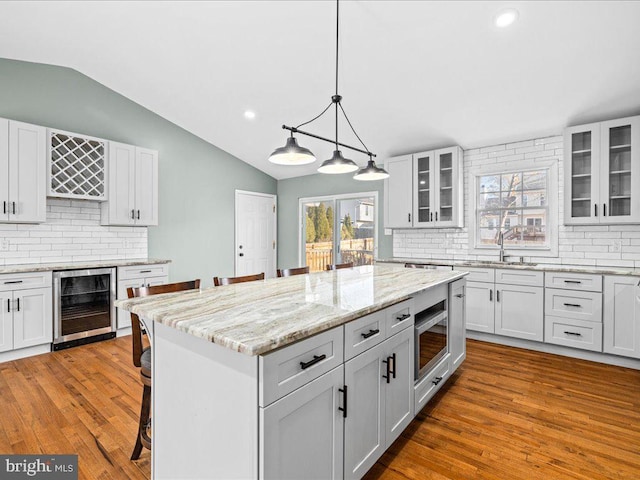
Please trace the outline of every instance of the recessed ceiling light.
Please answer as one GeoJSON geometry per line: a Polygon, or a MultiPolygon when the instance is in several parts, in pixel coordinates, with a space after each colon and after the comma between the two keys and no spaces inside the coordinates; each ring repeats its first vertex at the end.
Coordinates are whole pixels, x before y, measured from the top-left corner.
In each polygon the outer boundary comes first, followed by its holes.
{"type": "Polygon", "coordinates": [[[249,120],[255,119],[256,116],[255,112],[254,112],[250,110],[246,110],[244,113],[244,117],[247,119],[251,119],[249,120]]]}
{"type": "Polygon", "coordinates": [[[495,18],[495,25],[502,28],[510,25],[516,21],[518,17],[518,12],[513,9],[508,9],[500,12],[495,18]]]}

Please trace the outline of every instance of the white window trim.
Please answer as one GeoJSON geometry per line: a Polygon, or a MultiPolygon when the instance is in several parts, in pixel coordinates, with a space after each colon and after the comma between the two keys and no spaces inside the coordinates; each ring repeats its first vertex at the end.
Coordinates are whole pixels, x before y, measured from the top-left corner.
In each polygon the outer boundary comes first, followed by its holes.
{"type": "Polygon", "coordinates": [[[518,256],[558,257],[558,239],[559,219],[558,210],[560,201],[558,190],[559,185],[558,170],[559,161],[555,159],[547,161],[523,161],[509,162],[508,166],[489,165],[470,169],[468,175],[469,200],[468,213],[468,220],[470,241],[469,253],[477,255],[491,255],[498,251],[500,247],[491,245],[481,246],[477,245],[477,187],[477,178],[481,176],[539,169],[548,169],[548,175],[548,207],[547,232],[549,239],[549,245],[542,247],[531,246],[525,247],[511,247],[505,248],[505,255],[518,256]]]}
{"type": "MultiPolygon", "coordinates": [[[[299,265],[304,265],[306,261],[303,248],[306,244],[306,234],[305,230],[306,226],[302,221],[303,206],[305,203],[320,202],[327,202],[331,201],[334,209],[334,216],[336,211],[336,200],[351,199],[355,199],[363,197],[374,197],[374,217],[375,221],[374,232],[374,259],[378,259],[378,240],[379,220],[379,200],[377,191],[363,192],[331,195],[299,198],[298,220],[299,224],[298,249],[299,259],[299,265]]],[[[334,237],[333,242],[336,243],[336,235],[340,235],[334,228],[334,237]]]]}

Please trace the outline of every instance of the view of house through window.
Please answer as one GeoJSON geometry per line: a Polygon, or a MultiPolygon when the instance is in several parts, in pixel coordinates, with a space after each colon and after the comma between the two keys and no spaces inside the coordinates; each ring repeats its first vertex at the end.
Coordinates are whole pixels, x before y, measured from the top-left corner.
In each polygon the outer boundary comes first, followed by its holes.
{"type": "Polygon", "coordinates": [[[301,199],[302,209],[301,228],[303,236],[303,247],[304,251],[302,257],[303,264],[309,266],[311,271],[324,271],[329,264],[353,262],[355,266],[373,264],[374,253],[375,211],[375,197],[370,196],[346,198],[342,197],[316,199],[301,199]]]}
{"type": "Polygon", "coordinates": [[[504,233],[504,246],[521,247],[533,246],[542,247],[549,245],[547,225],[549,211],[548,202],[548,169],[543,169],[480,176],[476,177],[478,184],[478,193],[476,214],[477,236],[477,246],[497,245],[500,232],[504,233]]]}

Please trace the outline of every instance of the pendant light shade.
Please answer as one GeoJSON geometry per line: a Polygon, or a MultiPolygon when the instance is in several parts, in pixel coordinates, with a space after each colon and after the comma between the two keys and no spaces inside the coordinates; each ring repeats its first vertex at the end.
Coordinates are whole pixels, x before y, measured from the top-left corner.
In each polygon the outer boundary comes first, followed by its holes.
{"type": "Polygon", "coordinates": [[[345,158],[339,150],[335,150],[331,158],[324,161],[317,171],[324,174],[339,174],[348,173],[356,171],[358,167],[356,163],[349,159],[345,158]]]}
{"type": "Polygon", "coordinates": [[[388,172],[382,168],[378,167],[372,159],[370,159],[366,167],[361,168],[353,177],[355,180],[366,181],[384,180],[390,176],[388,172]]]}
{"type": "Polygon", "coordinates": [[[299,146],[295,137],[291,136],[287,139],[285,146],[276,149],[269,157],[269,161],[275,164],[291,166],[292,165],[303,165],[313,163],[316,159],[313,153],[309,150],[303,147],[299,146]]]}

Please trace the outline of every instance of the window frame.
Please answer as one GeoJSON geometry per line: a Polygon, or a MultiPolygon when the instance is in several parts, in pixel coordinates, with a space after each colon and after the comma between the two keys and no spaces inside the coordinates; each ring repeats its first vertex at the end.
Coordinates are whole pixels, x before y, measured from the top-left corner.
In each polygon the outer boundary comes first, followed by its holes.
{"type": "Polygon", "coordinates": [[[514,246],[506,245],[504,249],[507,255],[519,256],[558,257],[558,240],[559,220],[558,209],[560,202],[558,195],[559,184],[558,171],[559,159],[544,161],[521,161],[509,162],[508,164],[483,166],[470,169],[468,175],[469,205],[468,211],[469,239],[469,253],[477,255],[493,255],[501,248],[497,245],[480,245],[479,240],[479,235],[477,223],[478,205],[478,188],[479,177],[489,175],[506,174],[536,170],[547,170],[547,203],[548,207],[547,229],[548,243],[542,246],[514,246]]]}
{"type": "Polygon", "coordinates": [[[336,228],[336,222],[339,227],[339,216],[335,214],[338,200],[356,199],[366,197],[372,197],[374,200],[373,211],[374,223],[374,246],[373,253],[374,259],[378,259],[378,247],[379,213],[379,196],[377,191],[369,191],[365,192],[361,192],[342,194],[307,197],[299,197],[298,220],[299,225],[298,246],[298,261],[301,266],[306,265],[305,246],[306,248],[306,222],[302,222],[305,203],[319,202],[330,203],[334,211],[333,244],[334,245],[332,263],[337,263],[338,249],[334,247],[340,243],[340,228],[336,228]]]}

